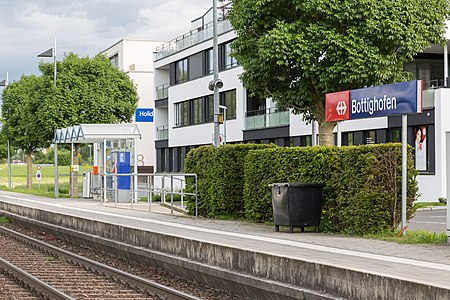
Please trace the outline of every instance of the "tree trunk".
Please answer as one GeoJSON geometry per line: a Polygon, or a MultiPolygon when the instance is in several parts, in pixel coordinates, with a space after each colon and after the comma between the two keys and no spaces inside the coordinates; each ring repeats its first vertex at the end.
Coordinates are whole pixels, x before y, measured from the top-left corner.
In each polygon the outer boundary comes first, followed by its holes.
{"type": "Polygon", "coordinates": [[[324,122],[319,123],[319,145],[322,146],[332,146],[334,145],[333,140],[333,130],[336,124],[336,122],[326,122],[322,121],[324,122]]]}
{"type": "Polygon", "coordinates": [[[27,185],[26,185],[28,189],[31,189],[32,187],[32,157],[31,153],[28,153],[27,156],[27,185]]]}

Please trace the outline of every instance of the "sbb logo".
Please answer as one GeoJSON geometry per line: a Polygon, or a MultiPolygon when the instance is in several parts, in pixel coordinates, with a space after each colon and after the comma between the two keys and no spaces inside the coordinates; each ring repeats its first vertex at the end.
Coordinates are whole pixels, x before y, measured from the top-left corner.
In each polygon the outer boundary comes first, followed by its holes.
{"type": "Polygon", "coordinates": [[[326,94],[326,122],[333,121],[337,121],[348,120],[350,116],[350,111],[349,107],[350,99],[350,91],[341,91],[343,92],[338,92],[326,94]]]}
{"type": "Polygon", "coordinates": [[[345,115],[347,109],[347,105],[346,105],[345,101],[339,101],[336,107],[337,114],[340,116],[341,116],[345,115]]]}

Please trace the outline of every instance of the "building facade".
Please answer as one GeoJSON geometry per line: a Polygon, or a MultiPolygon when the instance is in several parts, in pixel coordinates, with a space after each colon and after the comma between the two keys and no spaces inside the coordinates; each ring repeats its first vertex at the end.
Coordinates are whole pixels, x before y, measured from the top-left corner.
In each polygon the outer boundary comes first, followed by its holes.
{"type": "MultiPolygon", "coordinates": [[[[158,47],[155,53],[155,122],[156,132],[155,141],[157,172],[182,172],[184,167],[184,158],[190,149],[213,143],[213,92],[208,89],[208,84],[213,78],[212,41],[212,12],[210,9],[206,14],[193,21],[190,32],[158,47]]],[[[274,143],[280,146],[311,146],[317,139],[318,128],[316,124],[306,124],[299,115],[294,115],[288,110],[280,109],[269,99],[260,99],[249,94],[239,79],[243,70],[236,60],[230,56],[230,44],[237,37],[225,15],[229,4],[219,7],[218,37],[219,47],[219,77],[223,82],[223,86],[220,90],[220,104],[226,107],[226,121],[220,126],[222,143],[274,143]]],[[[423,113],[408,116],[408,143],[415,148],[416,167],[420,173],[418,177],[421,201],[436,201],[440,197],[446,197],[445,180],[445,132],[450,130],[450,122],[445,114],[450,111],[447,105],[450,100],[443,78],[447,78],[447,69],[443,67],[448,64],[446,48],[434,46],[417,56],[415,62],[405,65],[405,69],[413,73],[415,78],[424,81],[424,98],[423,113]],[[420,141],[416,141],[416,136],[420,136],[420,141]]],[[[401,141],[401,116],[346,121],[341,123],[342,145],[355,145],[401,141]]]]}
{"type": "MultiPolygon", "coordinates": [[[[158,45],[164,42],[145,40],[133,40],[123,39],[101,52],[108,57],[113,65],[127,73],[136,86],[139,98],[138,108],[154,109],[154,99],[155,95],[154,80],[153,53],[158,45]]],[[[134,122],[138,125],[142,138],[138,140],[136,146],[139,166],[145,166],[154,167],[156,163],[156,158],[154,142],[154,133],[155,131],[154,122],[134,122]]],[[[132,121],[136,121],[136,116],[134,116],[132,121]]]]}

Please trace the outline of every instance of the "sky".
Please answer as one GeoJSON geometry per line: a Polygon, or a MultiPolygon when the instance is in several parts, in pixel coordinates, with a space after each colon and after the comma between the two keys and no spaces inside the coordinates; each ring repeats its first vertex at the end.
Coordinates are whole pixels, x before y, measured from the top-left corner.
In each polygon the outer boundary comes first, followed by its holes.
{"type": "Polygon", "coordinates": [[[21,78],[23,74],[27,75],[34,74],[39,75],[38,64],[41,60],[51,62],[53,58],[38,58],[37,55],[53,47],[56,37],[57,45],[57,59],[61,60],[64,53],[73,52],[81,56],[94,56],[122,39],[139,39],[164,41],[173,39],[189,31],[191,20],[203,15],[214,3],[210,0],[12,0],[0,0],[0,82],[5,78],[8,71],[10,83],[21,78]]]}

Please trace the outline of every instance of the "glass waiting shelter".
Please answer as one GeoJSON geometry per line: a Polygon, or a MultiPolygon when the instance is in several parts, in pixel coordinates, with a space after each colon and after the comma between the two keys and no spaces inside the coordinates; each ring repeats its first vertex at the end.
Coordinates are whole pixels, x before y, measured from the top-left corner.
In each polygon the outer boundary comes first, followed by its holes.
{"type": "Polygon", "coordinates": [[[115,201],[122,202],[137,202],[137,167],[136,140],[142,138],[137,124],[81,124],[79,125],[55,130],[53,142],[55,150],[54,165],[55,180],[54,183],[55,198],[59,198],[58,163],[58,144],[71,144],[71,177],[74,173],[78,176],[78,167],[73,164],[74,145],[79,144],[92,144],[94,152],[93,171],[93,184],[88,186],[90,191],[92,185],[97,192],[97,194],[102,200],[106,201],[107,195],[112,195],[115,201]]]}

